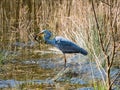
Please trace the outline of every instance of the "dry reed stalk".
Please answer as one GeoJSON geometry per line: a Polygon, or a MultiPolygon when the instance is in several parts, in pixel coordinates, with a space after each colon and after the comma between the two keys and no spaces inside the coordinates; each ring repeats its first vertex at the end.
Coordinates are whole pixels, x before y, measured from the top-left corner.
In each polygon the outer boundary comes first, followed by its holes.
{"type": "MultiPolygon", "coordinates": [[[[114,57],[115,53],[116,53],[120,50],[114,48],[119,48],[116,43],[120,40],[119,36],[120,34],[120,29],[119,31],[120,25],[120,17],[119,19],[120,11],[120,2],[116,0],[99,0],[101,1],[95,0],[93,3],[95,12],[93,13],[92,7],[91,0],[88,0],[89,2],[82,0],[51,0],[42,0],[38,1],[32,0],[33,1],[27,0],[24,3],[22,0],[18,0],[16,5],[16,0],[9,1],[3,0],[0,4],[0,15],[1,22],[0,25],[0,34],[5,36],[1,36],[0,40],[3,41],[10,38],[10,42],[9,40],[8,43],[11,43],[17,40],[21,41],[22,42],[27,42],[31,39],[31,35],[35,34],[33,33],[35,32],[39,32],[39,30],[45,29],[49,29],[57,35],[61,35],[72,40],[82,47],[85,47],[89,52],[89,58],[93,61],[94,59],[100,72],[102,71],[102,70],[107,72],[105,67],[108,67],[108,71],[109,71],[115,58],[114,57]],[[12,32],[11,36],[7,36],[6,32],[12,32]],[[7,5],[8,5],[10,9],[5,8],[6,6],[7,5]],[[104,67],[101,65],[105,64],[104,67]],[[109,61],[108,59],[109,56],[109,61]]],[[[101,76],[104,83],[105,81],[102,74],[101,76]]],[[[3,45],[3,48],[5,48],[5,45],[3,45]]]]}

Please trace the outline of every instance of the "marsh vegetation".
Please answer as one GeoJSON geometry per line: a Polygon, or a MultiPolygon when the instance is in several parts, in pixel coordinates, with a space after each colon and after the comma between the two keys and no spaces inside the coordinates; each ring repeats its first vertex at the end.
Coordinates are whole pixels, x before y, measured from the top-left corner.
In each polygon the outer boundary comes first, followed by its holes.
{"type": "Polygon", "coordinates": [[[0,89],[11,89],[15,90],[20,89],[31,89],[50,90],[48,89],[55,90],[61,90],[78,89],[87,87],[91,90],[95,89],[96,90],[112,90],[110,89],[119,90],[120,88],[120,0],[0,0],[0,68],[0,89]],[[34,35],[43,29],[47,29],[54,33],[53,37],[57,35],[63,36],[69,39],[74,42],[80,46],[85,48],[89,53],[88,57],[84,57],[80,55],[68,55],[68,65],[69,67],[65,70],[63,70],[63,58],[61,51],[53,51],[53,47],[50,46],[43,43],[41,44],[37,43],[34,39],[34,35]],[[60,72],[63,71],[62,75],[60,72]]]}

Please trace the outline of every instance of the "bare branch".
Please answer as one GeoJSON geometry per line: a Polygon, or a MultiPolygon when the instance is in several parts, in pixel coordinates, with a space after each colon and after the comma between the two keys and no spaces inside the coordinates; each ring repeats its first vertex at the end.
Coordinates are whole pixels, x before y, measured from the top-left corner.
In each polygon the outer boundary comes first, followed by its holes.
{"type": "Polygon", "coordinates": [[[100,0],[101,2],[109,6],[112,6],[110,4],[102,0],[100,0]]]}
{"type": "Polygon", "coordinates": [[[120,73],[119,71],[116,75],[116,76],[112,81],[110,85],[111,86],[112,86],[116,79],[119,77],[120,73]]]}

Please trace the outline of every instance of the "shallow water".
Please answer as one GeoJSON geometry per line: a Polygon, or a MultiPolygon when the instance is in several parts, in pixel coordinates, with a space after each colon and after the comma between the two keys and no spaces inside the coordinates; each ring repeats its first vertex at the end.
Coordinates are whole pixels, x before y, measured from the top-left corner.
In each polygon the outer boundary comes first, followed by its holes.
{"type": "Polygon", "coordinates": [[[63,59],[61,54],[57,54],[55,55],[52,53],[51,55],[51,52],[47,51],[45,53],[45,50],[43,56],[39,54],[33,55],[35,57],[31,57],[32,55],[29,57],[24,57],[20,54],[16,57],[15,58],[4,62],[5,63],[1,66],[0,75],[0,88],[3,89],[7,89],[5,90],[11,89],[15,90],[20,89],[47,89],[54,90],[62,87],[64,89],[68,88],[75,89],[76,87],[77,86],[73,84],[68,82],[67,83],[63,81],[59,80],[55,81],[53,79],[59,72],[60,70],[64,69],[64,64],[63,59]],[[38,55],[38,58],[36,58],[36,55],[38,55]],[[39,57],[40,55],[40,59],[39,57]],[[57,55],[57,58],[56,56],[57,55]]]}
{"type": "MultiPolygon", "coordinates": [[[[11,56],[8,58],[6,58],[1,66],[0,71],[0,88],[3,90],[16,90],[21,89],[30,90],[28,89],[35,90],[78,90],[93,90],[93,77],[91,73],[91,69],[90,65],[91,65],[94,72],[93,75],[94,75],[94,79],[98,79],[98,83],[101,79],[102,81],[99,71],[98,71],[95,63],[90,63],[88,59],[88,58],[78,54],[79,55],[73,55],[71,58],[68,54],[67,61],[67,65],[66,69],[64,66],[64,62],[63,55],[58,51],[54,51],[50,49],[44,50],[46,51],[38,50],[27,49],[25,50],[11,51],[5,51],[5,53],[6,57],[11,56]]],[[[119,71],[118,69],[114,69],[112,73],[115,74],[119,71]]],[[[103,74],[104,76],[104,72],[102,72],[103,74]]],[[[120,84],[119,82],[118,86],[120,84]]]]}

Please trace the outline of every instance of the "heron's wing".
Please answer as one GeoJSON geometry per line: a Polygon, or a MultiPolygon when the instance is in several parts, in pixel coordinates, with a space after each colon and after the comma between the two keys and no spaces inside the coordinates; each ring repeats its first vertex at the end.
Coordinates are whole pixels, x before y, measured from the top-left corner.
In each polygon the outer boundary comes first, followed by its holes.
{"type": "Polygon", "coordinates": [[[60,49],[63,53],[80,53],[84,55],[87,55],[87,51],[77,45],[69,40],[66,39],[62,37],[59,36],[55,38],[56,42],[55,41],[55,46],[60,49]]]}

